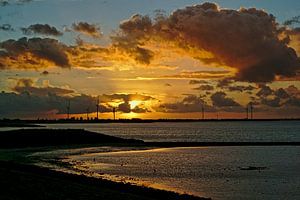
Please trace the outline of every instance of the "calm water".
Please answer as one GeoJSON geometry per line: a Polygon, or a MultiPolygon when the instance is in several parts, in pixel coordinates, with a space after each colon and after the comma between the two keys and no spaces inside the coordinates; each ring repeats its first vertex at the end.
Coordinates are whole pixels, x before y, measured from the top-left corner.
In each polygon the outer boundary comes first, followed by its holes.
{"type": "Polygon", "coordinates": [[[126,151],[106,153],[95,153],[69,157],[68,162],[77,163],[76,166],[84,171],[110,175],[111,179],[124,180],[135,182],[153,187],[167,189],[201,196],[210,197],[214,199],[282,199],[300,199],[300,147],[209,147],[205,148],[179,148],[161,149],[138,151],[126,151]],[[240,170],[249,166],[258,167],[266,168],[262,170],[240,170]]]}
{"type": "Polygon", "coordinates": [[[233,142],[237,141],[240,142],[244,141],[251,142],[256,142],[260,141],[269,142],[275,141],[280,142],[286,142],[295,141],[300,142],[300,121],[289,121],[253,122],[249,121],[247,122],[200,122],[178,123],[147,123],[127,124],[123,123],[117,124],[47,124],[46,126],[50,128],[83,128],[87,130],[93,131],[110,135],[126,138],[140,139],[146,141],[194,141],[205,142],[209,141],[214,142],[223,142],[221,141],[233,142]]]}

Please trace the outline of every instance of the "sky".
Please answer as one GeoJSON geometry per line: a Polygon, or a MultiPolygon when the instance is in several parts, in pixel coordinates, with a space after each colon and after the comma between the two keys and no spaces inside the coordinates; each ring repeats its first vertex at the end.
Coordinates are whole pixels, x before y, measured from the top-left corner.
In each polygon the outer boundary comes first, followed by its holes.
{"type": "Polygon", "coordinates": [[[0,118],[15,118],[30,119],[45,118],[54,119],[67,117],[68,107],[71,117],[92,118],[96,116],[97,104],[100,112],[99,118],[112,118],[113,107],[117,110],[117,118],[143,118],[147,119],[170,118],[202,118],[202,110],[205,110],[205,118],[245,118],[251,106],[253,109],[255,118],[300,118],[300,2],[293,0],[281,1],[241,0],[198,1],[184,0],[0,0],[0,90],[0,118]]]}

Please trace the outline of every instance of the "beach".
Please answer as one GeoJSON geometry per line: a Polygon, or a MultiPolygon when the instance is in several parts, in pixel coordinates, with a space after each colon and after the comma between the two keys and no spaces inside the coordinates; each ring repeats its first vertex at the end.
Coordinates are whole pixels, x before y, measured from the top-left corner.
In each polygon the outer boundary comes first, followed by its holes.
{"type": "MultiPolygon", "coordinates": [[[[75,130],[27,129],[28,130],[21,129],[12,131],[4,131],[0,132],[1,143],[0,150],[0,162],[1,190],[0,199],[95,199],[175,199],[207,199],[204,198],[162,190],[139,186],[128,183],[123,183],[87,176],[83,174],[68,173],[53,169],[45,167],[38,166],[37,160],[30,159],[29,155],[39,152],[44,152],[62,149],[70,149],[74,148],[96,146],[100,147],[105,146],[123,147],[129,146],[134,147],[139,146],[144,142],[137,140],[130,140],[98,134],[82,130],[75,130]]],[[[57,161],[54,165],[60,165],[57,161]]],[[[54,163],[46,159],[50,163],[54,163]]]]}

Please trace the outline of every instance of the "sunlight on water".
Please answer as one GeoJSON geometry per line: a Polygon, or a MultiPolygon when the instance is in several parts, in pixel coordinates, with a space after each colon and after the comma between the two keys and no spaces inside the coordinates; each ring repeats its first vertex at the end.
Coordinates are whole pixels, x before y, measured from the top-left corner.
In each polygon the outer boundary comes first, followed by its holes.
{"type": "Polygon", "coordinates": [[[146,141],[177,141],[184,142],[182,141],[196,142],[242,142],[287,142],[296,141],[300,142],[300,121],[286,121],[283,123],[280,121],[266,121],[254,122],[248,121],[236,122],[190,122],[174,123],[170,122],[166,123],[142,123],[130,124],[126,123],[98,124],[50,124],[44,125],[50,128],[72,128],[85,129],[87,130],[130,139],[140,139],[146,141]]]}
{"type": "Polygon", "coordinates": [[[76,167],[84,171],[102,175],[110,179],[121,181],[130,182],[147,186],[165,189],[202,196],[211,197],[214,199],[280,199],[286,197],[285,199],[300,199],[300,147],[208,147],[206,148],[179,148],[144,150],[126,151],[95,153],[89,153],[71,156],[64,161],[76,163],[76,167]]]}

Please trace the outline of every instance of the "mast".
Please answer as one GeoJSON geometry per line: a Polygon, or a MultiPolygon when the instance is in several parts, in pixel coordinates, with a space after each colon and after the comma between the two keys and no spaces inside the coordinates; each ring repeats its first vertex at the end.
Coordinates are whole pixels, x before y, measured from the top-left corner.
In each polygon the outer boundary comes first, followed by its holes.
{"type": "Polygon", "coordinates": [[[113,107],[113,119],[116,120],[116,109],[117,108],[113,107]]]}
{"type": "Polygon", "coordinates": [[[97,112],[97,116],[96,118],[98,121],[99,117],[98,119],[99,107],[99,95],[98,97],[96,106],[97,112]]]}
{"type": "Polygon", "coordinates": [[[67,119],[69,119],[70,111],[70,100],[67,100],[67,119]]]}

